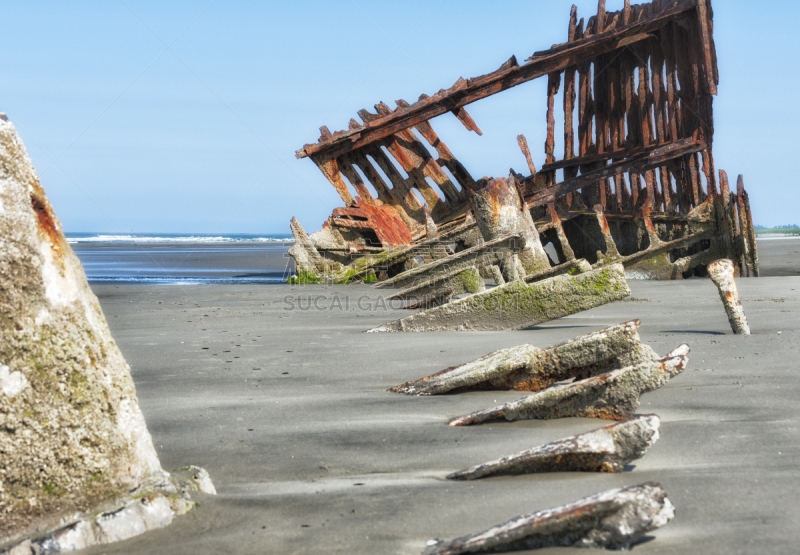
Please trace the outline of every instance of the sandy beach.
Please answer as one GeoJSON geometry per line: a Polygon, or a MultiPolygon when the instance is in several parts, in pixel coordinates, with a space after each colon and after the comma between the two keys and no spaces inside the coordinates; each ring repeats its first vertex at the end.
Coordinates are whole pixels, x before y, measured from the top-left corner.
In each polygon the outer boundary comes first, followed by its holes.
{"type": "MultiPolygon", "coordinates": [[[[800,353],[800,240],[760,241],[762,278],[737,281],[753,336],[733,336],[713,283],[702,278],[681,282],[629,282],[634,295],[627,299],[528,330],[494,333],[364,334],[364,330],[405,314],[385,305],[369,286],[207,285],[138,285],[105,283],[93,284],[115,338],[131,366],[140,403],[165,469],[191,462],[208,469],[219,495],[201,497],[200,508],[165,528],[120,543],[88,549],[85,553],[349,553],[419,553],[430,538],[446,539],[481,530],[515,516],[568,503],[606,489],[652,481],[662,483],[678,511],[675,519],[634,550],[642,554],[706,553],[711,554],[791,553],[799,542],[800,384],[796,377],[800,353]],[[692,348],[688,369],[660,390],[644,395],[639,413],[657,413],[662,419],[660,442],[622,474],[563,473],[493,478],[470,482],[446,481],[447,473],[607,424],[587,419],[501,423],[464,428],[447,427],[448,419],[522,396],[513,392],[486,392],[418,398],[388,393],[387,388],[477,358],[496,349],[526,343],[543,347],[632,319],[641,319],[640,337],[662,355],[685,342],[692,348]]],[[[586,553],[572,548],[557,548],[538,553],[586,553]]]]}

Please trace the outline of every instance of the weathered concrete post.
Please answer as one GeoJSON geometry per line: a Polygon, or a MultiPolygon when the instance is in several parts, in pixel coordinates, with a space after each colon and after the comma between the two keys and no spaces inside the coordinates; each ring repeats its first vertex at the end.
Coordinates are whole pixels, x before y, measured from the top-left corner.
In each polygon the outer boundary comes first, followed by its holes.
{"type": "MultiPolygon", "coordinates": [[[[527,275],[550,268],[548,256],[544,250],[530,212],[524,206],[516,186],[510,179],[491,179],[485,187],[473,193],[471,199],[474,216],[485,240],[490,241],[509,234],[522,234],[526,245],[518,256],[527,275]]],[[[506,281],[513,281],[518,273],[512,256],[510,260],[502,265],[501,270],[506,281]]]]}
{"type": "Polygon", "coordinates": [[[735,334],[750,335],[750,331],[741,303],[737,288],[734,279],[734,264],[729,258],[715,261],[708,265],[708,269],[709,275],[719,290],[720,296],[726,311],[731,327],[735,334]]]}
{"type": "Polygon", "coordinates": [[[123,539],[170,523],[175,513],[183,513],[193,505],[181,490],[191,489],[214,492],[207,474],[202,469],[190,468],[182,485],[162,469],[138,403],[129,368],[112,338],[97,299],[90,289],[78,259],[70,248],[13,124],[0,118],[0,475],[0,552],[9,548],[16,554],[64,552],[123,539]]]}

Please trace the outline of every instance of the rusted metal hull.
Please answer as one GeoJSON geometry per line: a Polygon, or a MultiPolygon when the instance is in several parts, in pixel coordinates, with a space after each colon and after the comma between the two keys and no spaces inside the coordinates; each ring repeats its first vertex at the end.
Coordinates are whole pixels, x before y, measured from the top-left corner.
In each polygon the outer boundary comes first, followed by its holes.
{"type": "MultiPolygon", "coordinates": [[[[497,237],[499,229],[470,214],[490,202],[499,214],[517,207],[529,213],[532,221],[531,252],[518,256],[523,275],[541,271],[541,264],[556,266],[581,258],[596,267],[622,261],[630,278],[673,279],[707,275],[707,264],[720,258],[732,259],[737,276],[758,276],[758,260],[748,198],[740,175],[735,193],[730,191],[726,174],[715,170],[713,156],[713,101],[719,79],[713,35],[713,13],[710,0],[656,0],[648,4],[626,5],[620,12],[606,12],[602,1],[597,14],[584,21],[572,9],[565,43],[535,54],[520,66],[514,56],[491,74],[467,80],[460,79],[450,88],[411,104],[399,99],[395,110],[380,102],[373,112],[360,110],[361,123],[351,119],[349,130],[332,133],[323,126],[319,142],[297,151],[297,158],[310,157],[339,193],[346,207],[335,209],[322,231],[310,236],[311,243],[327,262],[315,265],[312,257],[297,257],[298,267],[315,274],[346,275],[354,259],[407,244],[404,256],[379,259],[378,279],[386,279],[436,260],[442,260],[497,237]],[[529,176],[513,173],[506,179],[474,179],[433,130],[429,119],[451,111],[468,130],[482,134],[464,106],[545,75],[548,79],[545,160],[538,172],[525,136],[516,138],[527,163],[529,176]],[[557,96],[564,113],[564,152],[560,159],[555,151],[557,96]],[[543,255],[542,245],[552,244],[550,259],[543,255]],[[423,255],[405,255],[419,247],[423,255]],[[507,194],[510,187],[517,189],[518,196],[507,194]],[[458,227],[459,237],[447,236],[458,227]]],[[[503,279],[526,277],[501,266],[503,279]]],[[[494,275],[490,263],[479,269],[486,279],[494,275]]]]}

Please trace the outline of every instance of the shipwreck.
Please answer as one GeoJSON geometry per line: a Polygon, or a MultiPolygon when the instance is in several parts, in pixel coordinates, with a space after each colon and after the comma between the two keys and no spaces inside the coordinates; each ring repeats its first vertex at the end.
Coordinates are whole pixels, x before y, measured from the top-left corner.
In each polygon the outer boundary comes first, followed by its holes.
{"type": "Polygon", "coordinates": [[[460,79],[450,88],[410,103],[398,99],[395,109],[382,102],[350,119],[349,129],[332,133],[323,125],[319,141],[297,150],[296,158],[310,158],[339,193],[345,206],[335,209],[320,231],[308,235],[294,217],[291,226],[296,242],[290,252],[297,264],[298,280],[368,281],[409,290],[402,297],[429,300],[482,290],[475,273],[501,283],[517,280],[536,281],[573,270],[579,264],[598,268],[622,262],[627,278],[678,279],[708,275],[708,263],[721,258],[733,260],[737,277],[758,276],[758,258],[749,201],[741,175],[733,192],[725,172],[715,170],[713,154],[713,101],[719,83],[711,0],[657,0],[636,6],[627,1],[620,12],[606,12],[604,0],[600,0],[597,13],[585,21],[572,6],[565,42],[535,53],[522,64],[513,56],[493,73],[470,79],[460,79]],[[469,132],[482,133],[465,106],[538,78],[547,78],[547,129],[543,164],[537,170],[525,135],[516,138],[527,163],[527,175],[511,170],[509,176],[475,178],[435,133],[430,120],[450,111],[469,132]],[[555,152],[556,105],[564,106],[564,153],[555,152]]]}

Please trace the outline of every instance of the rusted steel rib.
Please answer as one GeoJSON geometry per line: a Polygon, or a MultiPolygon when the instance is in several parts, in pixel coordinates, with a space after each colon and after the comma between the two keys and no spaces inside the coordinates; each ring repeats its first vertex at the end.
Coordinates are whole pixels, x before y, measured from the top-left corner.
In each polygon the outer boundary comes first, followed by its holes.
{"type": "Polygon", "coordinates": [[[639,541],[648,532],[666,525],[675,516],[675,508],[669,500],[664,489],[657,483],[648,482],[640,485],[606,491],[564,506],[517,517],[476,534],[465,535],[448,542],[430,540],[422,555],[457,555],[467,553],[485,553],[568,546],[614,549],[628,549],[639,541]]]}
{"type": "Polygon", "coordinates": [[[649,361],[565,385],[554,386],[524,398],[453,420],[449,426],[466,426],[499,419],[510,421],[530,419],[551,419],[569,417],[585,417],[612,420],[622,420],[632,417],[639,405],[640,394],[660,388],[672,378],[683,371],[688,361],[689,346],[683,345],[659,361],[649,361]]]}
{"type": "Polygon", "coordinates": [[[543,445],[505,457],[474,466],[468,469],[448,475],[446,479],[459,480],[473,480],[491,476],[570,471],[599,472],[622,472],[632,461],[643,457],[645,453],[659,438],[660,418],[656,415],[644,415],[590,432],[543,445]]]}
{"type": "Polygon", "coordinates": [[[527,204],[532,207],[552,203],[556,198],[589,186],[616,175],[632,171],[638,173],[644,173],[663,164],[669,160],[693,153],[702,151],[706,148],[705,144],[694,138],[690,138],[666,145],[653,150],[648,150],[637,156],[609,164],[591,172],[586,173],[535,193],[526,199],[527,204]]]}
{"type": "Polygon", "coordinates": [[[650,347],[641,343],[637,331],[641,323],[637,320],[588,334],[547,349],[542,349],[528,344],[496,351],[472,362],[451,368],[425,378],[389,389],[389,391],[414,395],[436,395],[456,391],[485,390],[515,390],[536,392],[566,379],[582,379],[649,360],[657,360],[657,356],[650,347]]]}

